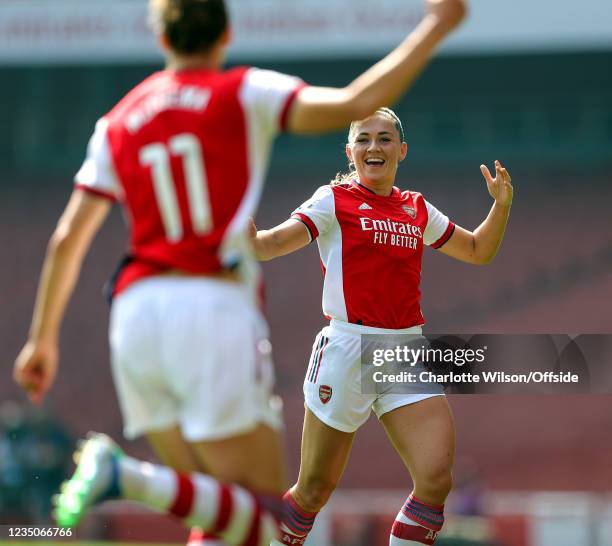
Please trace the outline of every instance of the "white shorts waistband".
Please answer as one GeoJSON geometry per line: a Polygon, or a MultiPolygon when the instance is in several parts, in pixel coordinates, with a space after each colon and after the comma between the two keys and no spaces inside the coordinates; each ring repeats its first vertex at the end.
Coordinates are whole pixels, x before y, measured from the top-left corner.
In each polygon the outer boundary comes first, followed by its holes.
{"type": "Polygon", "coordinates": [[[422,326],[415,326],[403,329],[389,329],[366,326],[350,323],[336,319],[331,319],[330,324],[330,328],[336,331],[355,335],[364,334],[407,334],[422,335],[422,326]]]}
{"type": "MultiPolygon", "coordinates": [[[[248,289],[243,283],[235,282],[208,276],[168,275],[152,275],[139,280],[128,287],[125,293],[140,290],[167,291],[173,293],[180,293],[183,291],[190,291],[194,290],[211,292],[217,295],[224,295],[227,297],[248,297],[249,293],[248,289]]],[[[121,292],[118,297],[120,298],[125,292],[121,292]]]]}

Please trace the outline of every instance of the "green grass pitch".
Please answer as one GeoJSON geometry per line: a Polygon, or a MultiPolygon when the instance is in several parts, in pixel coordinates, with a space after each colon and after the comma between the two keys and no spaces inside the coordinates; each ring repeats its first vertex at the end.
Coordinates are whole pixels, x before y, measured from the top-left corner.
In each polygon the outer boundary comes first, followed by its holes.
{"type": "Polygon", "coordinates": [[[34,539],[30,541],[14,540],[0,540],[0,546],[33,546],[47,544],[51,546],[184,546],[184,543],[146,543],[142,542],[134,543],[115,542],[87,541],[77,541],[79,540],[67,541],[43,540],[34,539]]]}

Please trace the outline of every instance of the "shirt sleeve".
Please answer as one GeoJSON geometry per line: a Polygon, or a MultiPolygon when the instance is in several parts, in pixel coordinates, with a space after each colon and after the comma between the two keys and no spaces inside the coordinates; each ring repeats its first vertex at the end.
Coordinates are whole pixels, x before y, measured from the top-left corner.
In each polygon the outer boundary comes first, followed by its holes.
{"type": "Polygon", "coordinates": [[[252,68],[247,72],[244,92],[244,98],[257,112],[264,123],[270,131],[275,133],[285,130],[290,109],[298,94],[306,85],[301,79],[274,71],[252,68]]]}
{"type": "Polygon", "coordinates": [[[93,134],[89,141],[86,157],[80,169],[75,176],[75,187],[101,197],[116,201],[122,199],[122,191],[114,169],[107,132],[108,126],[108,121],[102,117],[97,123],[93,134]]]}
{"type": "Polygon", "coordinates": [[[449,220],[447,216],[442,213],[435,207],[426,200],[425,201],[428,213],[428,221],[424,233],[423,239],[425,244],[430,246],[435,249],[442,247],[450,238],[454,232],[455,224],[449,220]]]}
{"type": "Polygon", "coordinates": [[[330,229],[335,217],[335,206],[333,192],[329,185],[318,188],[311,198],[305,202],[292,213],[291,218],[298,220],[304,223],[308,229],[311,237],[311,241],[316,239],[320,235],[324,234],[330,229]]]}

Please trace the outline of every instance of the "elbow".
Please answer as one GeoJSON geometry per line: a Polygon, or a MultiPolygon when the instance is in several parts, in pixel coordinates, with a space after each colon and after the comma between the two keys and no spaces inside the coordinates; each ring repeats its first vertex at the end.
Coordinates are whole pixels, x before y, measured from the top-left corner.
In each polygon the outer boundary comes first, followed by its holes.
{"type": "Polygon", "coordinates": [[[359,104],[352,105],[350,109],[350,119],[349,123],[353,121],[363,120],[374,114],[377,109],[366,104],[358,103],[359,104]]]}
{"type": "Polygon", "coordinates": [[[376,107],[364,92],[349,85],[345,88],[335,89],[321,96],[314,94],[310,95],[308,89],[299,95],[304,107],[300,108],[294,107],[289,122],[289,128],[291,132],[299,134],[316,134],[343,129],[353,121],[364,119],[373,113],[376,107]]]}
{"type": "Polygon", "coordinates": [[[353,90],[350,86],[345,89],[346,97],[343,105],[344,115],[346,123],[367,118],[375,112],[379,105],[371,100],[369,98],[364,92],[353,90]]]}
{"type": "Polygon", "coordinates": [[[55,254],[58,253],[62,253],[66,248],[70,246],[70,238],[66,232],[60,230],[56,230],[52,235],[48,243],[47,248],[47,252],[55,254]]]}
{"type": "Polygon", "coordinates": [[[496,254],[496,253],[492,254],[483,256],[475,256],[473,261],[472,263],[476,265],[483,266],[491,264],[495,258],[496,254]]]}
{"type": "Polygon", "coordinates": [[[348,106],[347,109],[347,116],[349,119],[349,123],[353,121],[365,119],[374,114],[378,107],[378,105],[371,102],[362,97],[356,96],[348,106]]]}
{"type": "Polygon", "coordinates": [[[58,226],[50,238],[47,248],[47,253],[55,255],[64,255],[72,253],[78,248],[80,239],[75,231],[58,226]]]}
{"type": "Polygon", "coordinates": [[[472,235],[471,242],[471,263],[475,265],[482,266],[490,264],[494,259],[497,253],[497,248],[491,248],[493,247],[486,248],[487,245],[484,245],[481,243],[476,235],[472,235]]]}

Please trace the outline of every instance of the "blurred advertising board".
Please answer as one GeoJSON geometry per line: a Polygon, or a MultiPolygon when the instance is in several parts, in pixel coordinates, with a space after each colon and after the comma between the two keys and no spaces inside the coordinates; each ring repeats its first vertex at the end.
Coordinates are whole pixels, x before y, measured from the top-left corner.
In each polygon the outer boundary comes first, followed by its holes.
{"type": "MultiPolygon", "coordinates": [[[[233,21],[235,41],[229,53],[233,61],[367,57],[380,56],[400,41],[420,21],[424,8],[423,0],[229,0],[233,21]]],[[[160,56],[146,22],[148,1],[142,0],[0,0],[0,64],[99,63],[157,62],[160,56]]],[[[469,20],[443,47],[443,53],[502,54],[508,52],[566,51],[592,49],[612,50],[612,7],[608,0],[586,0],[562,3],[555,0],[513,0],[472,0],[469,20]]]]}

